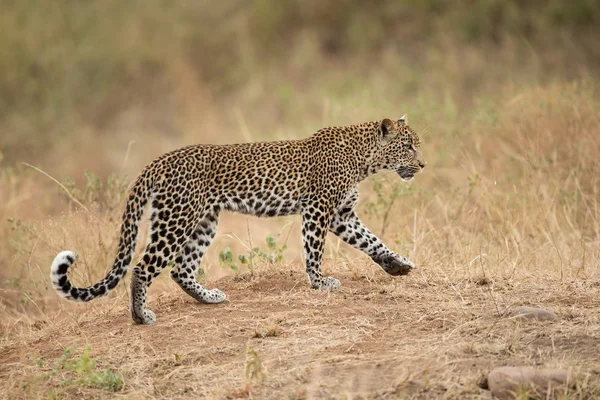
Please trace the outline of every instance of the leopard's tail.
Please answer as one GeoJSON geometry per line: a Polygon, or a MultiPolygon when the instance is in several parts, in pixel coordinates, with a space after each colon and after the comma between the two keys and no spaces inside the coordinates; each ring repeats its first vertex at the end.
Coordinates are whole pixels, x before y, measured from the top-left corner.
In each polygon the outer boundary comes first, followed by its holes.
{"type": "Polygon", "coordinates": [[[67,274],[68,269],[75,262],[76,256],[72,251],[63,251],[56,256],[51,266],[51,282],[59,295],[71,301],[86,302],[105,295],[117,286],[127,272],[137,240],[139,223],[143,215],[145,207],[151,196],[152,188],[151,179],[143,172],[136,181],[129,194],[126,209],[123,215],[117,255],[112,267],[104,279],[89,287],[81,288],[73,286],[69,280],[67,274]]]}

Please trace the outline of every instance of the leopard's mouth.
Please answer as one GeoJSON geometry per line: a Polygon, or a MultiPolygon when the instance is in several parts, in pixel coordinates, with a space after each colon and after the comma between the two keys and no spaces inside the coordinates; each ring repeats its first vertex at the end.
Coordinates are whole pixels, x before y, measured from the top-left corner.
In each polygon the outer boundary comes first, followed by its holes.
{"type": "Polygon", "coordinates": [[[403,173],[399,173],[399,177],[400,176],[402,180],[406,181],[410,181],[414,177],[414,173],[402,172],[403,173]]]}
{"type": "Polygon", "coordinates": [[[410,181],[414,176],[416,172],[408,169],[400,169],[396,171],[399,176],[400,176],[402,180],[406,181],[410,181]]]}

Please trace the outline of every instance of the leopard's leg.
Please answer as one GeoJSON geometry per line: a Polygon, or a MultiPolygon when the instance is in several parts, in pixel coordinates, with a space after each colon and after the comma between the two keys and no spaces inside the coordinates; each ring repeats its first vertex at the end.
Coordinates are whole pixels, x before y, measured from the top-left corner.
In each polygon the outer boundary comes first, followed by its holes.
{"type": "MultiPolygon", "coordinates": [[[[150,240],[141,259],[132,271],[131,286],[131,315],[134,321],[139,324],[153,324],[156,319],[154,312],[146,308],[146,296],[148,288],[156,277],[170,264],[179,265],[183,260],[181,253],[183,248],[197,223],[197,219],[189,214],[194,209],[193,205],[184,204],[178,209],[187,210],[185,214],[181,211],[160,212],[164,207],[163,203],[153,200],[152,207],[150,234],[150,240]]],[[[173,201],[177,202],[179,198],[175,195],[173,201]]]]}
{"type": "Polygon", "coordinates": [[[201,262],[202,258],[215,235],[217,230],[218,218],[218,214],[213,213],[206,216],[199,224],[189,240],[182,250],[183,262],[174,266],[171,271],[171,277],[184,291],[199,302],[204,303],[221,303],[227,298],[221,290],[217,289],[208,290],[202,287],[195,279],[195,273],[201,262]]]}
{"type": "Polygon", "coordinates": [[[330,226],[330,230],[345,242],[369,255],[384,271],[393,276],[405,275],[415,268],[413,263],[406,258],[399,255],[391,250],[375,235],[369,231],[358,218],[355,212],[355,208],[358,198],[358,192],[354,191],[337,211],[334,215],[330,226]]]}
{"type": "Polygon", "coordinates": [[[326,290],[337,288],[340,284],[339,280],[332,277],[323,277],[321,269],[325,240],[330,222],[331,216],[326,207],[321,206],[317,203],[310,202],[302,206],[302,233],[306,270],[311,287],[315,289],[326,290]]]}
{"type": "Polygon", "coordinates": [[[131,303],[130,308],[131,316],[135,323],[140,324],[153,324],[156,320],[155,313],[146,308],[146,301],[147,289],[146,276],[144,272],[144,268],[145,264],[141,261],[132,269],[130,289],[131,303]]]}

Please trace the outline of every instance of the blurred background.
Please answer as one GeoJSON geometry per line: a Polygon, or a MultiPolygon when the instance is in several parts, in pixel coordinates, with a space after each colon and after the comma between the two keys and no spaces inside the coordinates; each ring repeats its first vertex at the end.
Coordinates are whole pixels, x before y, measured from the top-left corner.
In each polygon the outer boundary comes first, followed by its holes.
{"type": "MultiPolygon", "coordinates": [[[[429,167],[409,185],[399,183],[397,178],[386,173],[363,183],[360,212],[369,226],[396,250],[407,254],[426,268],[470,274],[473,259],[484,254],[499,276],[540,266],[564,276],[579,276],[598,264],[599,233],[598,222],[600,129],[600,2],[593,0],[391,0],[372,2],[355,0],[129,1],[1,0],[0,25],[0,303],[5,313],[38,312],[56,297],[48,290],[47,269],[58,250],[73,249],[83,258],[74,281],[88,284],[104,274],[114,256],[124,192],[143,166],[162,153],[189,144],[304,138],[324,126],[345,125],[408,114],[410,125],[420,133],[429,167]]],[[[212,278],[233,272],[222,266],[230,260],[223,250],[231,249],[233,260],[252,246],[264,246],[264,251],[285,254],[285,262],[296,263],[300,260],[298,225],[294,219],[262,221],[226,215],[204,268],[212,278]]],[[[331,240],[327,263],[375,268],[362,256],[331,240]]]]}

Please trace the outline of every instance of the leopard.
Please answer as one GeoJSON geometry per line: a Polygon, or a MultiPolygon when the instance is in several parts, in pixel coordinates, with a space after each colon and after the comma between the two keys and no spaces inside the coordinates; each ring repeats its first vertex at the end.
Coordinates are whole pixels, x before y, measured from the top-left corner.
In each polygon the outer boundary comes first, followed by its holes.
{"type": "Polygon", "coordinates": [[[157,316],[146,305],[147,292],[154,279],[167,267],[171,267],[170,276],[184,292],[200,303],[215,304],[227,300],[226,295],[219,289],[206,289],[195,278],[203,257],[216,234],[220,213],[227,211],[262,217],[300,215],[304,264],[310,287],[319,290],[331,290],[340,287],[340,280],[330,276],[324,276],[321,270],[326,236],[330,231],[344,242],[368,255],[383,271],[392,276],[406,275],[416,267],[413,262],[391,250],[361,222],[357,215],[358,186],[361,181],[382,170],[394,171],[402,180],[409,181],[426,166],[418,133],[409,128],[406,114],[397,120],[387,118],[353,125],[323,128],[303,139],[218,145],[212,144],[197,144],[165,153],[147,165],[135,180],[127,196],[114,263],[103,279],[88,287],[75,287],[66,274],[77,257],[73,251],[61,251],[51,264],[50,278],[56,292],[66,300],[86,302],[106,295],[118,285],[130,267],[143,215],[148,210],[148,238],[143,253],[133,268],[130,284],[130,313],[135,324],[154,324],[157,316]]]}

